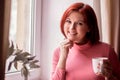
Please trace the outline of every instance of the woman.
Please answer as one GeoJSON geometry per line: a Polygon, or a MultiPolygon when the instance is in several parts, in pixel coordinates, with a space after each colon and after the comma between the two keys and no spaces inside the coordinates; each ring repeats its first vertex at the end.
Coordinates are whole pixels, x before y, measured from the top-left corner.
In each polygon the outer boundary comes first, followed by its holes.
{"type": "Polygon", "coordinates": [[[100,37],[99,34],[98,25],[97,21],[96,16],[93,10],[89,5],[82,3],[75,3],[69,7],[64,13],[61,20],[61,24],[60,26],[62,34],[66,37],[65,38],[61,43],[59,48],[55,49],[53,57],[53,64],[52,62],[53,68],[52,73],[51,80],[105,80],[105,75],[108,79],[109,80],[120,80],[120,65],[115,52],[113,48],[109,47],[111,46],[107,44],[99,41],[100,37]],[[93,72],[92,63],[92,58],[94,58],[95,57],[108,57],[109,61],[109,63],[105,68],[104,66],[105,73],[102,75],[97,75],[93,72]]]}

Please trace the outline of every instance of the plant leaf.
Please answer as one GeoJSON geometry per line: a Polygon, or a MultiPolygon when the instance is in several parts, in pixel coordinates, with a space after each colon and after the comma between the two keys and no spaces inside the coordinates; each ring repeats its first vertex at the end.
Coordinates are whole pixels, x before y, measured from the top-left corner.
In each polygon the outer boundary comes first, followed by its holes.
{"type": "Polygon", "coordinates": [[[39,62],[39,60],[33,60],[35,61],[31,61],[30,64],[33,64],[39,62]]]}
{"type": "Polygon", "coordinates": [[[23,64],[25,64],[29,63],[29,60],[27,59],[26,58],[23,62],[23,64]]]}
{"type": "Polygon", "coordinates": [[[14,66],[18,71],[17,65],[18,67],[18,65],[17,61],[14,61],[14,66]]]}
{"type": "Polygon", "coordinates": [[[13,62],[10,62],[8,66],[8,72],[10,70],[13,62]]]}
{"type": "Polygon", "coordinates": [[[29,71],[25,65],[23,65],[23,68],[21,70],[21,75],[26,78],[28,78],[29,72],[29,71]]]}
{"type": "Polygon", "coordinates": [[[30,64],[30,66],[29,64],[30,68],[39,68],[40,66],[36,64],[30,64]]]}
{"type": "Polygon", "coordinates": [[[29,56],[31,54],[27,52],[22,52],[21,55],[25,57],[29,56]]]}
{"type": "Polygon", "coordinates": [[[31,69],[32,68],[39,68],[40,66],[35,63],[40,62],[37,60],[33,60],[35,61],[31,61],[29,65],[31,69]]]}
{"type": "Polygon", "coordinates": [[[15,51],[15,55],[17,55],[21,54],[23,50],[17,49],[15,51]]]}
{"type": "Polygon", "coordinates": [[[16,54],[15,61],[22,61],[23,62],[27,60],[27,56],[30,55],[28,52],[21,52],[23,53],[19,53],[17,56],[16,54]]]}
{"type": "Polygon", "coordinates": [[[14,60],[15,61],[20,61],[24,62],[25,59],[26,58],[20,55],[17,55],[14,60]]]}
{"type": "Polygon", "coordinates": [[[13,54],[14,50],[13,40],[12,42],[11,40],[11,45],[8,50],[8,53],[7,58],[11,55],[13,54]]]}
{"type": "Polygon", "coordinates": [[[26,58],[29,60],[33,60],[36,56],[31,56],[26,58]]]}

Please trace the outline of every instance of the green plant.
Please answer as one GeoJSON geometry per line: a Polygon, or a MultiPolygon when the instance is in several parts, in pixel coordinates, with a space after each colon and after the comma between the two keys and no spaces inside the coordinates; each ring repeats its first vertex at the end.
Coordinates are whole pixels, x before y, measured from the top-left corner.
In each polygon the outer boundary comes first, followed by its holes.
{"type": "Polygon", "coordinates": [[[11,69],[12,63],[17,71],[18,69],[18,63],[21,63],[22,64],[21,73],[21,74],[24,78],[24,80],[28,80],[29,70],[30,69],[35,68],[39,68],[40,66],[35,63],[40,62],[34,58],[36,57],[34,55],[33,57],[30,53],[19,49],[17,45],[15,49],[13,42],[11,42],[11,47],[10,45],[8,53],[7,58],[13,57],[14,55],[14,59],[9,63],[8,67],[8,71],[11,69]]]}

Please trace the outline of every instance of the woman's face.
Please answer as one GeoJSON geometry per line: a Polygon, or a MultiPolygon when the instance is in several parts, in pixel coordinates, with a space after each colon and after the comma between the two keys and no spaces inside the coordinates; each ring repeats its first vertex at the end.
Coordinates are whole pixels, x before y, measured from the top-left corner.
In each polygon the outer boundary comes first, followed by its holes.
{"type": "Polygon", "coordinates": [[[78,12],[74,12],[76,11],[73,12],[66,18],[64,26],[64,32],[67,38],[68,39],[76,43],[83,43],[86,38],[85,37],[86,33],[90,31],[89,30],[84,18],[84,16],[78,12]]]}

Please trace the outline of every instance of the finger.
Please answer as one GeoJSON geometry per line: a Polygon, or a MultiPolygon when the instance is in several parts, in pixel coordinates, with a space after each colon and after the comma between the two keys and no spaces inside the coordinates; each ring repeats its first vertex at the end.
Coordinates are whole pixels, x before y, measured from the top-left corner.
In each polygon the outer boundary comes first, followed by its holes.
{"type": "Polygon", "coordinates": [[[60,44],[62,45],[73,44],[73,42],[68,39],[66,39],[60,44]]]}
{"type": "Polygon", "coordinates": [[[109,61],[105,61],[103,65],[104,68],[111,70],[112,68],[112,67],[109,61]]]}
{"type": "Polygon", "coordinates": [[[66,47],[72,48],[73,44],[71,43],[65,45],[68,46],[66,47]]]}

